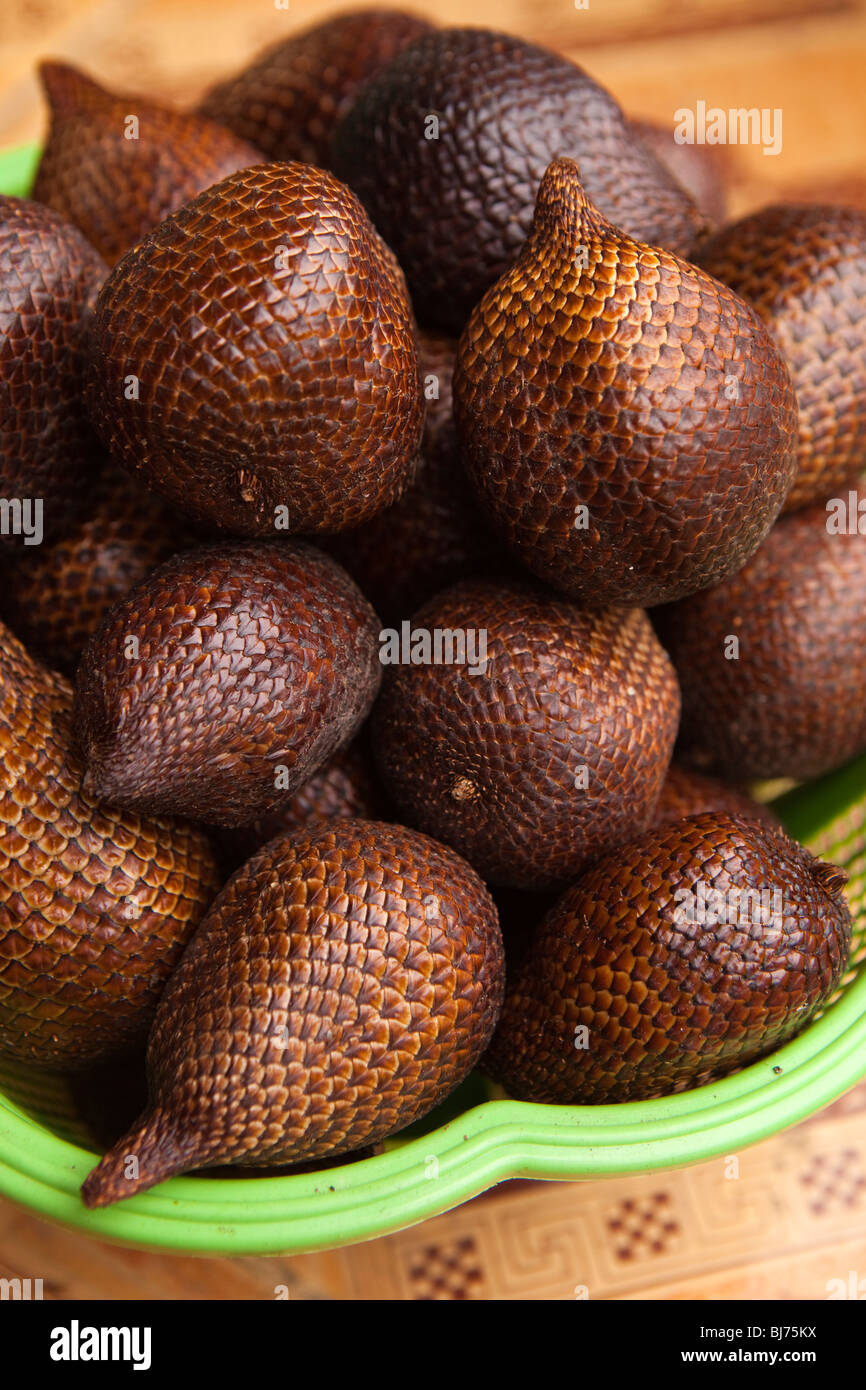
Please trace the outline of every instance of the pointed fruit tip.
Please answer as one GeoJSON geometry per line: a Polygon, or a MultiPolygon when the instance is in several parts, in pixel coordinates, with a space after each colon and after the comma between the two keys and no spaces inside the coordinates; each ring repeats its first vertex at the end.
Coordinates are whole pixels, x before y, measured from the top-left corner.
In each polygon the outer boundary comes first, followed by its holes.
{"type": "Polygon", "coordinates": [[[105,97],[106,93],[93,79],[71,64],[60,60],[48,59],[40,62],[37,67],[39,79],[53,111],[67,112],[79,108],[96,94],[105,97]]]}
{"type": "Polygon", "coordinates": [[[818,860],[812,868],[812,874],[826,893],[832,897],[841,897],[848,880],[848,874],[837,865],[818,860]]]}
{"type": "Polygon", "coordinates": [[[576,161],[566,156],[556,156],[548,166],[538,188],[533,228],[548,232],[558,229],[573,232],[577,231],[591,206],[582,185],[579,166],[576,161]]]}
{"type": "Polygon", "coordinates": [[[195,1155],[190,1153],[189,1147],[179,1144],[164,1114],[159,1111],[150,1111],[116,1144],[104,1156],[83,1182],[81,1192],[83,1203],[90,1210],[103,1208],[147,1190],[164,1180],[196,1166],[195,1155]]]}
{"type": "Polygon", "coordinates": [[[112,763],[95,744],[91,743],[81,749],[84,760],[84,765],[81,781],[81,790],[83,794],[95,801],[114,804],[123,804],[123,797],[129,790],[124,778],[119,774],[116,763],[112,763]]]}

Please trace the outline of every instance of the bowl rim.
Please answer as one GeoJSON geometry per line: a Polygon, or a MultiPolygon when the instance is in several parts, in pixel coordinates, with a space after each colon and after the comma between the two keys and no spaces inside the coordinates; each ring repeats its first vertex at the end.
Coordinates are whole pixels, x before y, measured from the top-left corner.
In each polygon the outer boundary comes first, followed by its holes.
{"type": "Polygon", "coordinates": [[[88,1211],[80,1201],[79,1186],[99,1156],[53,1134],[0,1095],[0,1193],[35,1213],[105,1240],[152,1249],[212,1255],[284,1255],[338,1247],[388,1234],[441,1214],[502,1181],[520,1178],[575,1180],[671,1169],[735,1153],[798,1122],[854,1085],[866,1071],[866,971],[862,973],[816,1023],[768,1057],[723,1080],[661,1099],[602,1106],[554,1106],[506,1099],[485,1102],[428,1133],[399,1144],[378,1155],[317,1173],[253,1179],[178,1177],[105,1210],[88,1211]]]}

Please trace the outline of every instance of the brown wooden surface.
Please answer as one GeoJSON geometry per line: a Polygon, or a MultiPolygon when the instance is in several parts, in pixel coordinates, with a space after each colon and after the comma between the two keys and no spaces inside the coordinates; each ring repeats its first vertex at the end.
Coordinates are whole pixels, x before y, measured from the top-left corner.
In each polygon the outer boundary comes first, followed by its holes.
{"type": "MultiPolygon", "coordinates": [[[[43,1278],[47,1298],[271,1299],[282,1284],[294,1299],[570,1298],[585,1288],[590,1298],[825,1299],[829,1281],[856,1279],[866,1297],[866,1083],[812,1121],[739,1155],[739,1177],[728,1177],[724,1159],[668,1174],[579,1184],[512,1184],[420,1227],[356,1248],[290,1259],[196,1259],[123,1250],[85,1239],[0,1203],[0,1277],[43,1278]]],[[[441,23],[487,23],[548,43],[582,62],[632,112],[672,124],[675,109],[703,100],[714,105],[783,108],[783,154],[769,159],[757,147],[726,150],[734,213],[781,197],[826,197],[866,204],[866,0],[591,0],[583,11],[568,0],[440,0],[406,5],[441,23]]],[[[67,56],[116,88],[190,104],[213,79],[236,68],[259,47],[343,7],[324,0],[293,0],[287,13],[266,0],[2,0],[0,28],[0,147],[39,137],[44,117],[32,67],[41,56],[67,56]]]]}

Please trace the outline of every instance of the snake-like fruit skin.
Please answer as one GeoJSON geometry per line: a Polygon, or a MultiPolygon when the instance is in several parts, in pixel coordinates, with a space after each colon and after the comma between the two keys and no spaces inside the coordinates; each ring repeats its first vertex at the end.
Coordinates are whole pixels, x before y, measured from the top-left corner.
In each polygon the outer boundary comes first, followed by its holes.
{"type": "Polygon", "coordinates": [[[520,561],[546,582],[588,605],[655,605],[704,588],[742,566],[769,530],[786,499],[796,468],[797,405],[788,369],[757,312],[713,278],[666,251],[637,243],[611,225],[586,198],[573,160],[554,160],[541,182],[533,230],[515,266],[483,297],[461,336],[453,385],[455,416],[462,456],[484,508],[520,561]]]}
{"type": "Polygon", "coordinates": [[[103,460],[96,438],[86,418],[82,398],[85,384],[87,322],[108,268],[82,235],[57,213],[32,202],[0,195],[0,493],[5,498],[42,499],[45,533],[59,532],[81,500],[82,491],[103,460]]]}
{"type": "Polygon", "coordinates": [[[88,491],[87,510],[78,515],[65,535],[36,547],[18,547],[3,568],[0,610],[12,629],[37,659],[72,679],[82,650],[109,608],[174,552],[195,543],[179,527],[177,515],[153,495],[136,486],[125,472],[108,468],[88,491]]]}
{"type": "Polygon", "coordinates": [[[382,676],[378,656],[379,619],[347,574],[330,558],[303,542],[240,542],[183,553],[166,562],[111,609],[84,651],[76,679],[76,727],[92,786],[107,800],[141,810],[165,812],[216,825],[241,826],[276,809],[336,751],[353,737],[372,705],[382,676]]]}
{"type": "Polygon", "coordinates": [[[679,1091],[735,1069],[766,1054],[799,1031],[838,985],[848,957],[852,921],[843,892],[845,873],[816,859],[782,833],[742,818],[710,813],[656,830],[598,861],[545,916],[509,988],[499,1027],[482,1066],[516,1098],[549,1103],[593,1104],[643,1099],[679,1091]],[[700,885],[726,895],[716,926],[688,920],[688,893],[698,894],[700,885]],[[768,897],[766,917],[731,894],[731,889],[781,892],[777,907],[768,897]]]}
{"type": "Polygon", "coordinates": [[[198,110],[254,144],[272,161],[295,160],[329,169],[332,128],[347,111],[360,84],[416,37],[431,30],[429,24],[415,15],[389,10],[366,9],[337,16],[266,49],[238,74],[218,83],[203,97],[198,110]]]}
{"type": "Polygon", "coordinates": [[[240,169],[263,162],[260,150],[209,120],[163,108],[132,94],[115,95],[69,64],[50,62],[41,64],[39,74],[50,106],[51,124],[34,182],[33,198],[55,209],[76,226],[110,266],[168,215],[215,182],[240,169]],[[128,138],[130,115],[139,120],[135,138],[128,138]]]}
{"type": "MultiPolygon", "coordinates": [[[[658,629],[676,665],[684,698],[679,756],[691,765],[737,780],[784,777],[806,780],[832,770],[866,748],[866,533],[828,530],[832,517],[822,505],[782,518],[744,569],[720,585],[658,612],[658,629]]],[[[854,498],[866,515],[866,490],[861,489],[854,498]]]]}
{"type": "Polygon", "coordinates": [[[654,813],[653,826],[659,826],[712,811],[762,821],[766,826],[777,827],[780,823],[770,807],[755,800],[746,793],[715,778],[706,776],[690,768],[681,766],[674,761],[668,770],[654,813]]]}
{"type": "Polygon", "coordinates": [[[211,848],[200,831],[180,823],[146,819],[96,801],[82,789],[82,764],[71,737],[71,691],[65,679],[36,664],[7,629],[0,627],[0,984],[0,1051],[22,1061],[63,1069],[77,1069],[143,1043],[163,987],[191,935],[218,890],[219,880],[211,848]]]}
{"type": "Polygon", "coordinates": [[[412,631],[486,633],[486,668],[473,675],[468,663],[389,666],[372,719],[373,748],[386,790],[411,824],[453,846],[491,883],[532,890],[565,886],[593,856],[649,826],[671,755],[679,719],[679,694],[674,671],[644,612],[636,610],[589,613],[529,583],[475,579],[459,583],[421,608],[412,618],[412,631]]]}
{"type": "Polygon", "coordinates": [[[513,263],[531,226],[537,188],[549,162],[559,154],[579,159],[590,195],[611,219],[635,237],[685,254],[707,224],[687,194],[630,128],[614,98],[569,60],[515,37],[487,30],[452,28],[416,40],[364,84],[334,135],[333,168],[356,190],[405,270],[420,322],[457,334],[482,294],[513,263]],[[440,123],[434,138],[429,122],[434,115],[440,123]]]}
{"type": "Polygon", "coordinates": [[[168,218],[115,267],[99,298],[94,315],[90,405],[96,424],[116,460],[195,519],[223,531],[247,535],[345,530],[395,501],[410,480],[424,422],[414,325],[402,273],[354,195],[327,172],[300,164],[256,166],[221,181],[168,218]],[[137,399],[129,398],[129,377],[137,378],[137,399]]]}
{"type": "Polygon", "coordinates": [[[273,841],[237,873],[218,898],[165,992],[148,1040],[149,1110],[83,1184],[85,1204],[102,1207],[178,1172],[216,1163],[267,1165],[338,1154],[381,1140],[428,1112],[466,1077],[488,1043],[502,1004],[505,962],[495,906],[478,876],[452,851],[404,827],[360,820],[341,821],[273,841]],[[130,1182],[124,1175],[124,1156],[138,1156],[139,1178],[130,1182]]]}
{"type": "Polygon", "coordinates": [[[825,205],[778,205],[761,210],[716,233],[701,245],[696,257],[703,267],[755,306],[774,335],[789,366],[799,405],[798,473],[786,503],[787,512],[825,500],[855,480],[866,468],[866,211],[825,205]]]}

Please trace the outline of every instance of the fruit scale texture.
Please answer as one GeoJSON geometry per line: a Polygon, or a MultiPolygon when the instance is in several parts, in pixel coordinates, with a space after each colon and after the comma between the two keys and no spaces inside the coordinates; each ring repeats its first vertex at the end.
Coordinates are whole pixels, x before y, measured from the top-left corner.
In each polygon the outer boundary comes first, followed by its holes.
{"type": "Polygon", "coordinates": [[[695,256],[700,265],[753,305],[767,322],[791,370],[799,411],[798,475],[786,501],[786,512],[825,500],[856,480],[866,467],[866,212],[859,209],[821,205],[784,204],[761,209],[702,242],[695,256]]]}
{"type": "Polygon", "coordinates": [[[83,397],[87,359],[86,340],[89,317],[108,267],[80,233],[54,211],[27,200],[0,196],[0,496],[44,499],[45,531],[56,532],[80,504],[82,489],[101,461],[95,436],[85,415],[83,397]]]}
{"type": "Polygon", "coordinates": [[[585,72],[566,58],[511,35],[475,28],[446,28],[416,39],[369,78],[334,131],[332,168],[357,192],[403,266],[421,324],[458,333],[481,295],[513,262],[529,230],[538,185],[549,162],[557,155],[569,155],[581,162],[590,195],[612,221],[635,237],[686,254],[705,223],[689,196],[629,126],[615,99],[585,72]]]}
{"type": "Polygon", "coordinates": [[[770,529],[791,486],[796,468],[797,405],[789,372],[757,312],[709,275],[664,250],[635,241],[607,221],[586,196],[574,160],[553,160],[540,185],[532,231],[517,261],[477,304],[461,337],[453,385],[455,417],[463,457],[483,507],[519,560],[542,579],[585,603],[655,605],[704,588],[741,566],[770,529]]]}
{"type": "Polygon", "coordinates": [[[263,153],[219,125],[200,117],[178,113],[130,94],[113,94],[67,63],[41,63],[39,73],[51,110],[51,126],[37,171],[33,199],[54,208],[77,227],[111,266],[163,219],[201,191],[239,169],[262,162],[263,153]]]}
{"type": "Polygon", "coordinates": [[[351,740],[369,710],[382,678],[377,646],[378,618],[352,580],[334,561],[306,543],[248,541],[203,548],[176,556],[161,566],[110,610],[85,649],[76,676],[76,729],[88,765],[88,785],[107,801],[152,813],[172,813],[219,826],[244,825],[276,809],[339,748],[351,740]]]}
{"type": "Polygon", "coordinates": [[[379,772],[401,815],[422,830],[453,846],[491,883],[538,890],[565,886],[595,855],[650,825],[671,757],[681,707],[675,673],[644,612],[633,608],[591,613],[535,584],[479,578],[461,582],[425,603],[412,620],[422,630],[486,633],[485,670],[473,673],[468,665],[390,666],[371,721],[379,772]]]}
{"type": "Polygon", "coordinates": [[[137,1126],[109,1152],[82,1187],[87,1206],[105,1206],[175,1173],[217,1163],[268,1165],[339,1154],[377,1141],[428,1112],[465,1077],[488,1042],[501,1006],[504,983],[502,943],[495,906],[477,875],[452,851],[402,826],[346,819],[271,841],[234,876],[218,898],[163,995],[148,1047],[149,1108],[137,1126]],[[129,1178],[126,1157],[138,1157],[138,1176],[129,1178]]]}
{"type": "Polygon", "coordinates": [[[112,456],[143,482],[213,530],[256,536],[348,529],[393,502],[410,482],[424,422],[414,323],[402,272],[355,196],[328,173],[307,165],[292,163],[249,167],[206,190],[166,220],[116,265],[98,300],[93,319],[90,409],[112,456]],[[137,379],[137,399],[129,398],[129,377],[137,379]]]}
{"type": "Polygon", "coordinates": [[[843,494],[845,521],[841,525],[836,508],[818,504],[781,519],[745,566],[721,583],[658,612],[658,630],[676,665],[684,696],[679,755],[692,766],[713,769],[726,779],[791,777],[803,781],[837,768],[866,748],[866,536],[847,514],[852,501],[866,513],[866,489],[843,494]],[[737,640],[737,660],[727,659],[732,637],[737,640]]]}
{"type": "Polygon", "coordinates": [[[71,730],[72,694],[66,680],[35,664],[6,628],[0,628],[0,1039],[0,1051],[21,1061],[72,1070],[144,1042],[161,990],[220,883],[214,858],[204,835],[188,825],[144,818],[95,800],[82,789],[82,763],[73,745],[71,730]]]}
{"type": "Polygon", "coordinates": [[[502,1019],[483,1066],[517,1098],[543,1102],[591,1104],[644,1099],[673,1093],[755,1061],[798,1032],[838,986],[848,958],[852,921],[844,896],[845,872],[815,859],[782,832],[743,818],[712,812],[659,828],[597,861],[563,896],[543,919],[508,992],[502,1019]],[[713,892],[722,896],[713,920],[698,906],[713,892]],[[742,890],[769,894],[744,905],[742,890]],[[583,1046],[577,1030],[587,1029],[583,1046]]]}
{"type": "Polygon", "coordinates": [[[382,10],[365,7],[355,12],[342,13],[267,48],[244,70],[214,86],[201,101],[199,111],[258,146],[270,160],[297,160],[328,169],[333,128],[349,108],[359,84],[430,26],[420,17],[392,9],[382,10]]]}

